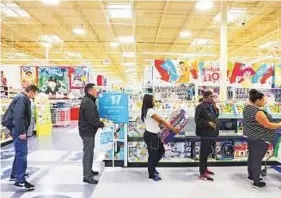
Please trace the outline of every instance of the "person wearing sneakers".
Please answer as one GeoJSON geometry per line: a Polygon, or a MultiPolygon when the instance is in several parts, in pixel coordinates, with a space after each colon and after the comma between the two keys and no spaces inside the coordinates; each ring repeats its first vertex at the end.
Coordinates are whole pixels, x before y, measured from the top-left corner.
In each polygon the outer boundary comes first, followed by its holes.
{"type": "Polygon", "coordinates": [[[219,111],[216,106],[215,104],[213,92],[209,91],[205,91],[203,95],[203,101],[197,106],[195,114],[196,131],[196,135],[200,137],[201,139],[200,153],[199,162],[200,179],[203,180],[213,181],[213,178],[209,175],[213,175],[215,174],[211,171],[207,169],[207,160],[212,148],[211,147],[214,143],[214,138],[218,136],[219,134],[218,121],[219,111]]]}
{"type": "Polygon", "coordinates": [[[246,137],[248,137],[248,148],[249,152],[248,161],[248,180],[254,183],[251,185],[255,188],[261,188],[266,186],[266,183],[260,178],[262,161],[268,149],[270,143],[273,143],[276,136],[276,129],[281,128],[281,123],[273,123],[273,117],[261,108],[265,106],[265,98],[264,94],[254,89],[251,89],[249,94],[249,98],[250,102],[244,109],[243,113],[244,123],[244,127],[243,132],[246,137]]]}
{"type": "Polygon", "coordinates": [[[28,152],[27,139],[27,132],[30,125],[31,119],[31,103],[30,99],[34,98],[38,90],[37,86],[33,85],[29,85],[24,89],[22,93],[18,94],[13,100],[9,106],[7,111],[4,115],[2,122],[2,125],[10,129],[12,134],[14,147],[15,147],[15,156],[13,164],[12,171],[10,178],[10,181],[15,181],[14,187],[17,188],[27,190],[34,190],[35,186],[26,181],[26,177],[30,176],[26,173],[27,167],[27,156],[28,152]]]}
{"type": "Polygon", "coordinates": [[[85,95],[82,100],[80,107],[78,126],[79,126],[79,134],[82,140],[83,146],[83,158],[82,162],[83,166],[83,182],[90,184],[98,184],[98,181],[92,178],[100,173],[92,170],[93,162],[94,158],[95,136],[99,128],[104,128],[104,123],[100,119],[99,113],[97,107],[96,102],[98,94],[94,83],[88,83],[84,89],[85,95]]]}
{"type": "Polygon", "coordinates": [[[167,128],[170,129],[176,133],[180,133],[179,129],[175,128],[168,123],[157,115],[155,110],[154,108],[155,104],[154,97],[151,95],[145,94],[143,100],[141,116],[142,121],[144,122],[146,126],[144,136],[144,140],[147,145],[148,153],[149,154],[148,161],[148,167],[149,179],[154,179],[152,180],[157,181],[161,180],[159,173],[156,169],[156,167],[161,159],[165,152],[165,150],[163,144],[161,140],[158,136],[160,129],[159,125],[162,125],[167,128]]]}

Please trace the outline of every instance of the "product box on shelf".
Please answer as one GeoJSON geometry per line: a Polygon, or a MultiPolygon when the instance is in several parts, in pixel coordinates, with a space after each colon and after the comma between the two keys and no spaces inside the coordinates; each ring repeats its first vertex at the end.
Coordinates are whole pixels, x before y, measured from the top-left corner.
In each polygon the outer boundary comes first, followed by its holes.
{"type": "MultiPolygon", "coordinates": [[[[195,160],[199,160],[200,154],[200,150],[201,142],[194,142],[193,147],[193,159],[195,160]]],[[[210,149],[211,149],[210,151],[209,160],[211,160],[215,159],[215,142],[214,140],[214,144],[211,145],[210,149]]]]}
{"type": "Polygon", "coordinates": [[[220,119],[219,124],[219,131],[221,135],[234,134],[236,134],[237,126],[237,120],[233,119],[220,119]]]}
{"type": "Polygon", "coordinates": [[[246,160],[248,156],[248,145],[246,140],[235,140],[234,143],[234,159],[237,160],[246,160]]]}
{"type": "Polygon", "coordinates": [[[238,119],[237,122],[237,133],[238,135],[242,135],[243,133],[244,124],[244,120],[242,119],[238,119]]]}
{"type": "Polygon", "coordinates": [[[281,103],[268,103],[265,108],[265,110],[269,113],[274,117],[280,116],[281,114],[281,103]]]}
{"type": "Polygon", "coordinates": [[[128,161],[131,162],[147,162],[148,158],[147,146],[146,146],[145,142],[137,141],[133,142],[128,142],[128,161]]]}
{"type": "Polygon", "coordinates": [[[165,150],[166,150],[162,161],[167,162],[179,162],[190,161],[192,158],[192,142],[172,142],[166,145],[165,146],[165,150]]]}
{"type": "Polygon", "coordinates": [[[228,116],[234,116],[234,104],[230,102],[220,102],[218,106],[220,111],[220,115],[221,117],[228,116]]]}
{"type": "Polygon", "coordinates": [[[233,141],[227,140],[223,141],[217,141],[216,144],[216,149],[215,153],[217,161],[218,160],[230,160],[234,159],[234,145],[233,141]]]}
{"type": "Polygon", "coordinates": [[[145,125],[144,123],[140,123],[136,121],[130,121],[129,124],[128,136],[131,137],[143,137],[143,136],[145,129],[145,125]]]}
{"type": "Polygon", "coordinates": [[[234,114],[237,116],[243,116],[243,111],[245,107],[245,103],[244,103],[238,102],[240,103],[235,103],[234,106],[234,114]]]}

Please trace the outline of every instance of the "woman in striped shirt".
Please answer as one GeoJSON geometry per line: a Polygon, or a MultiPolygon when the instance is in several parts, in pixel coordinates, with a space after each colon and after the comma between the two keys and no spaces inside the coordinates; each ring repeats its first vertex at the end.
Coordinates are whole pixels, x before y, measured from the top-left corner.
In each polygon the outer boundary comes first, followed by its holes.
{"type": "Polygon", "coordinates": [[[248,137],[248,148],[249,152],[248,163],[248,180],[253,181],[253,187],[258,188],[266,187],[266,183],[262,181],[260,177],[262,161],[268,149],[269,144],[273,142],[276,136],[276,129],[281,128],[281,123],[274,123],[272,116],[268,114],[268,113],[261,109],[265,104],[265,98],[264,94],[254,89],[252,89],[249,94],[250,96],[250,104],[246,106],[243,113],[244,121],[244,135],[248,137]]]}

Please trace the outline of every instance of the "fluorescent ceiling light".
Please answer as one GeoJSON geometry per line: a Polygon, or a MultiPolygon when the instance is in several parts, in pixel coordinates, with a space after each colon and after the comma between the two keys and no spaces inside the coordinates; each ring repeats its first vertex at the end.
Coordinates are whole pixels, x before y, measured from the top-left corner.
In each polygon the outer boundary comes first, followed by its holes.
{"type": "Polygon", "coordinates": [[[275,48],[273,47],[280,48],[281,46],[281,42],[279,41],[269,41],[260,46],[260,48],[264,48],[262,49],[269,48],[275,48]]]}
{"type": "Polygon", "coordinates": [[[43,35],[40,37],[40,41],[42,42],[51,43],[61,43],[64,41],[57,36],[55,35],[43,35]]]}
{"type": "MultiPolygon", "coordinates": [[[[247,9],[245,8],[235,8],[228,10],[227,17],[227,21],[230,23],[232,23],[236,21],[241,20],[241,19],[247,11],[247,9]]],[[[221,13],[218,13],[214,19],[216,21],[221,21],[221,13]]]]}
{"type": "Polygon", "coordinates": [[[77,52],[66,52],[66,54],[65,52],[66,56],[73,57],[82,58],[81,54],[77,52]]]}
{"type": "Polygon", "coordinates": [[[52,43],[46,42],[40,42],[41,45],[47,48],[48,48],[52,47],[52,43]]]}
{"type": "Polygon", "coordinates": [[[132,36],[119,36],[121,37],[117,37],[117,40],[121,43],[134,43],[135,41],[134,37],[132,36]]]}
{"type": "Polygon", "coordinates": [[[109,17],[111,18],[115,18],[124,19],[130,18],[132,17],[132,13],[131,9],[132,11],[131,5],[127,4],[110,4],[106,7],[108,8],[109,17]]]}
{"type": "Polygon", "coordinates": [[[130,58],[135,57],[136,53],[135,55],[135,52],[124,52],[123,55],[123,57],[130,58]]]}
{"type": "Polygon", "coordinates": [[[188,31],[184,31],[180,33],[180,37],[183,38],[187,38],[191,36],[192,34],[192,33],[188,31]]]}
{"type": "Polygon", "coordinates": [[[134,62],[129,62],[127,63],[121,63],[121,65],[126,66],[135,66],[137,64],[134,62]]]}
{"type": "Polygon", "coordinates": [[[74,33],[78,35],[83,35],[87,32],[86,31],[83,27],[75,27],[77,28],[73,28],[73,33],[74,33]]]}
{"type": "Polygon", "coordinates": [[[10,17],[28,18],[30,18],[30,15],[24,10],[17,5],[18,4],[13,3],[9,3],[5,4],[1,3],[0,5],[1,11],[5,16],[10,17]]]}
{"type": "Polygon", "coordinates": [[[57,5],[59,2],[59,0],[41,0],[43,3],[51,5],[57,5]]]}
{"type": "Polygon", "coordinates": [[[198,0],[198,2],[196,4],[196,8],[199,10],[208,10],[212,9],[214,4],[213,3],[212,1],[208,0],[198,0]]]}
{"type": "Polygon", "coordinates": [[[207,53],[200,53],[196,54],[182,54],[182,56],[189,57],[215,57],[216,55],[215,54],[207,53]]]}
{"type": "Polygon", "coordinates": [[[212,39],[201,38],[200,39],[196,39],[192,41],[191,45],[203,45],[208,44],[211,40],[212,39]]]}
{"type": "Polygon", "coordinates": [[[142,54],[151,55],[159,55],[174,56],[180,56],[191,57],[193,56],[200,57],[206,56],[213,57],[217,55],[210,53],[197,53],[199,54],[191,53],[184,53],[186,54],[180,53],[164,52],[145,52],[142,54]]]}
{"type": "Polygon", "coordinates": [[[112,47],[118,47],[119,45],[119,43],[117,42],[111,42],[110,45],[112,47]]]}

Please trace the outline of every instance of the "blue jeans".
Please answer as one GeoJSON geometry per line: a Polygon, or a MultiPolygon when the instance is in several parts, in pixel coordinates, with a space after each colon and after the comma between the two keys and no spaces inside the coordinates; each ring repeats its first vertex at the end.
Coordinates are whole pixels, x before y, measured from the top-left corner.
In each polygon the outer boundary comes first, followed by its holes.
{"type": "Polygon", "coordinates": [[[27,140],[23,140],[19,138],[19,133],[16,133],[15,129],[12,129],[13,142],[15,149],[15,156],[12,169],[12,173],[11,176],[15,176],[16,178],[16,182],[25,182],[25,178],[24,176],[26,172],[27,166],[27,157],[28,151],[27,144],[27,140]]]}

